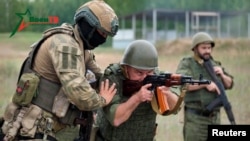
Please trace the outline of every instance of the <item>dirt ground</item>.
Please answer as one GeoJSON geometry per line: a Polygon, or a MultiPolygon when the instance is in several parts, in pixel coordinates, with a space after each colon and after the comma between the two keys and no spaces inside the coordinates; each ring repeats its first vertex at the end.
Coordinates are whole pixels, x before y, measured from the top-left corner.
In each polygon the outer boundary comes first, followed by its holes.
{"type": "MultiPolygon", "coordinates": [[[[249,60],[250,50],[248,47],[250,42],[247,40],[238,42],[237,40],[230,40],[230,42],[224,43],[221,41],[218,42],[214,55],[219,58],[230,72],[235,76],[235,86],[233,90],[228,92],[228,97],[233,107],[236,119],[238,124],[250,124],[249,115],[250,115],[249,108],[250,108],[249,101],[249,96],[246,92],[250,91],[249,86],[249,60]]],[[[177,40],[171,43],[165,42],[161,42],[156,45],[159,55],[159,65],[161,68],[161,70],[165,70],[169,72],[174,72],[176,68],[179,61],[184,55],[191,54],[190,47],[191,43],[190,40],[177,40]]],[[[177,115],[173,115],[166,117],[158,116],[157,120],[159,127],[158,125],[157,139],[162,140],[169,140],[182,141],[182,125],[184,125],[180,123],[182,117],[181,113],[177,115]]],[[[110,63],[114,63],[119,62],[122,58],[122,50],[119,51],[110,49],[108,51],[103,49],[98,49],[94,50],[96,60],[102,69],[106,68],[110,63]]],[[[26,50],[21,50],[14,46],[10,43],[0,43],[0,61],[5,60],[11,59],[16,60],[24,60],[28,54],[29,48],[28,46],[26,50]]],[[[222,124],[228,124],[228,120],[225,114],[224,109],[222,109],[222,124]]]]}

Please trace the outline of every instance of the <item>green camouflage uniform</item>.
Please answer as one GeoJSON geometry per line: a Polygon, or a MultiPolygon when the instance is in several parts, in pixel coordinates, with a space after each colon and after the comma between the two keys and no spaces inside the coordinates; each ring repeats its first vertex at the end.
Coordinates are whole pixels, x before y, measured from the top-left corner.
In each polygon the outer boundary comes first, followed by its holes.
{"type": "Polygon", "coordinates": [[[125,122],[118,127],[115,127],[111,124],[114,119],[115,113],[116,110],[119,104],[126,101],[129,97],[124,96],[122,92],[123,81],[125,78],[122,72],[119,64],[112,64],[105,70],[104,75],[100,80],[109,79],[112,83],[116,83],[117,92],[110,104],[102,109],[98,110],[97,117],[97,124],[99,127],[98,135],[96,140],[99,141],[103,140],[108,141],[153,141],[154,135],[155,137],[156,123],[156,114],[152,108],[150,103],[145,102],[140,104],[132,114],[130,118],[125,122]],[[104,138],[105,139],[100,139],[100,133],[104,138]]]}
{"type": "MultiPolygon", "coordinates": [[[[207,105],[212,101],[217,98],[217,94],[214,92],[210,92],[206,90],[208,89],[203,88],[205,89],[199,89],[201,90],[187,92],[184,98],[185,107],[184,122],[184,126],[183,130],[184,134],[184,140],[187,141],[206,141],[207,139],[208,129],[208,125],[215,124],[220,124],[220,108],[215,109],[209,116],[200,115],[192,113],[187,111],[187,109],[193,109],[197,111],[201,111],[205,110],[206,105],[207,105]]],[[[177,69],[176,73],[179,73],[191,76],[195,79],[199,79],[200,75],[201,74],[202,74],[204,79],[211,80],[210,76],[203,65],[198,62],[194,57],[184,57],[180,62],[177,69]]],[[[212,64],[215,66],[221,66],[221,62],[214,61],[212,58],[212,64]]],[[[223,69],[224,73],[232,78],[233,78],[231,75],[226,72],[225,71],[223,67],[223,69]]],[[[221,81],[220,77],[217,78],[221,81]]]]}

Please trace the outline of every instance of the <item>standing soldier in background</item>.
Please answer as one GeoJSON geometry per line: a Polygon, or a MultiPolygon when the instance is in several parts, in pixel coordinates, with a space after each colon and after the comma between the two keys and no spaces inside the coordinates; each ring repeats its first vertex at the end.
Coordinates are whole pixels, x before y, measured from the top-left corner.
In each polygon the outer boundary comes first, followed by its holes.
{"type": "Polygon", "coordinates": [[[209,113],[206,112],[206,106],[211,102],[216,99],[220,92],[218,87],[204,67],[204,61],[208,60],[210,59],[212,63],[215,74],[216,73],[217,77],[222,83],[225,89],[231,89],[233,86],[233,77],[225,71],[220,62],[214,60],[211,54],[214,46],[215,46],[215,42],[210,35],[204,32],[198,32],[193,36],[192,41],[192,50],[194,54],[193,56],[183,58],[180,62],[177,69],[176,73],[178,73],[192,76],[196,79],[200,78],[200,74],[202,74],[204,79],[212,80],[211,84],[195,85],[189,85],[187,88],[187,92],[184,98],[184,106],[185,104],[184,113],[184,128],[183,126],[184,141],[206,141],[208,136],[208,125],[220,124],[220,107],[217,107],[209,113]]]}
{"type": "MultiPolygon", "coordinates": [[[[83,126],[87,125],[88,118],[92,118],[92,115],[86,117],[84,111],[91,111],[107,105],[112,99],[116,91],[115,84],[109,85],[108,79],[101,82],[99,94],[91,87],[85,76],[88,70],[92,71],[98,80],[102,73],[101,69],[96,63],[92,50],[105,42],[107,37],[116,35],[118,28],[118,19],[112,8],[102,0],[93,0],[82,5],[76,12],[74,17],[75,25],[65,23],[58,27],[52,28],[44,32],[42,39],[32,46],[32,50],[23,64],[18,80],[16,91],[12,98],[12,102],[6,107],[5,112],[3,116],[4,122],[2,126],[2,135],[4,141],[23,140],[73,141],[76,135],[67,135],[67,128],[76,128],[80,124],[83,126]]],[[[85,134],[81,139],[88,140],[88,135],[85,134]]]]}

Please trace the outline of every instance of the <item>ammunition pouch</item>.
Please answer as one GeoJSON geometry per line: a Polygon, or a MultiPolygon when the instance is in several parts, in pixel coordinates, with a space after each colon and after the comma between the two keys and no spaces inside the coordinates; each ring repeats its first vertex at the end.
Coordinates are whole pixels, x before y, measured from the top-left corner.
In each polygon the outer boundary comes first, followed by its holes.
{"type": "Polygon", "coordinates": [[[4,113],[3,118],[4,121],[2,126],[1,127],[2,132],[5,134],[7,133],[11,126],[9,125],[12,125],[15,120],[15,119],[17,112],[21,111],[20,110],[20,107],[16,104],[12,102],[8,104],[6,108],[4,113]]]}
{"type": "Polygon", "coordinates": [[[35,105],[31,104],[29,106],[25,106],[21,107],[14,103],[9,103],[4,114],[4,122],[2,128],[2,133],[5,134],[5,139],[10,140],[15,139],[18,134],[22,136],[30,137],[34,137],[35,134],[37,130],[39,121],[41,119],[42,109],[35,105]]]}
{"type": "Polygon", "coordinates": [[[42,109],[35,105],[30,105],[22,119],[21,124],[22,125],[20,131],[20,135],[23,136],[34,137],[35,134],[37,130],[38,126],[37,127],[37,122],[41,120],[42,116],[41,118],[42,113],[42,109]]]}

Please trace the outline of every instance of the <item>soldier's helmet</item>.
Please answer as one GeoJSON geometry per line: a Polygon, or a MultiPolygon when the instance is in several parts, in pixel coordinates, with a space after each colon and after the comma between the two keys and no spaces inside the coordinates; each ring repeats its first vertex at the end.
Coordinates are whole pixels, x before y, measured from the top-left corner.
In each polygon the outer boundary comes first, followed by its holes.
{"type": "Polygon", "coordinates": [[[205,43],[211,43],[211,46],[214,47],[215,45],[213,38],[207,33],[205,32],[199,32],[195,34],[192,39],[192,51],[198,44],[205,43]]]}
{"type": "Polygon", "coordinates": [[[144,40],[136,40],[129,44],[125,50],[123,57],[120,63],[120,64],[124,65],[128,65],[134,68],[144,70],[152,70],[157,68],[158,66],[158,54],[156,49],[154,45],[148,41],[144,40]]]}
{"type": "Polygon", "coordinates": [[[76,12],[74,16],[74,19],[75,23],[76,23],[83,18],[93,27],[96,28],[105,33],[108,35],[113,37],[117,33],[119,24],[118,18],[113,9],[106,3],[102,0],[92,0],[88,2],[79,7],[76,12]]]}

